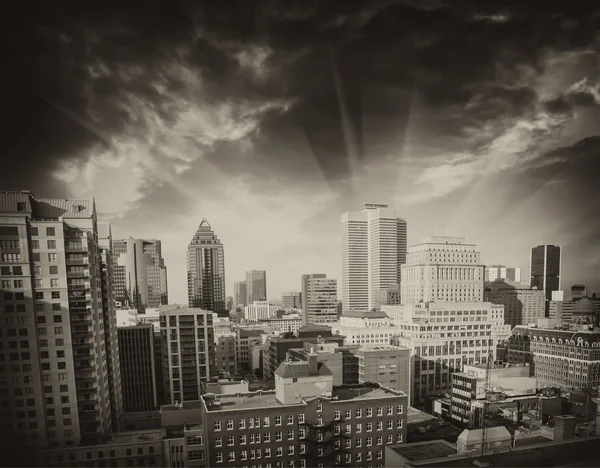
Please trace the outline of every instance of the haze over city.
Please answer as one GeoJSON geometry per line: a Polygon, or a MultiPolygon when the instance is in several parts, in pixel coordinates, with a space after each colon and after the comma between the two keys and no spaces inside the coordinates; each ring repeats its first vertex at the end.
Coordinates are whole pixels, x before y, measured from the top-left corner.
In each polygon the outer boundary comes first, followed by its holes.
{"type": "Polygon", "coordinates": [[[463,3],[451,5],[441,1],[327,2],[245,1],[232,8],[229,2],[214,2],[199,9],[190,2],[148,2],[143,8],[125,7],[106,8],[106,3],[71,5],[60,14],[40,7],[20,33],[27,37],[11,53],[11,70],[3,78],[10,121],[5,130],[7,148],[0,174],[0,186],[6,190],[30,189],[39,197],[95,198],[100,215],[112,223],[114,237],[160,238],[169,275],[169,301],[187,302],[185,252],[202,218],[206,218],[224,245],[228,296],[247,269],[266,269],[269,299],[300,287],[300,274],[318,272],[340,279],[340,214],[368,201],[386,203],[408,222],[408,245],[434,233],[464,236],[481,248],[484,262],[522,267],[527,277],[530,247],[545,243],[562,245],[563,287],[580,282],[597,291],[600,260],[597,174],[600,169],[600,67],[597,59],[600,12],[541,6],[536,2],[513,5],[463,3]]]}

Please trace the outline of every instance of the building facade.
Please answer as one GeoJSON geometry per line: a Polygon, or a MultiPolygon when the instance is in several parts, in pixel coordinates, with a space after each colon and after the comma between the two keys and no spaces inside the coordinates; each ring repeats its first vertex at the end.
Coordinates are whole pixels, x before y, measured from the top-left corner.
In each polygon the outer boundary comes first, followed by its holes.
{"type": "Polygon", "coordinates": [[[359,383],[377,383],[387,388],[400,391],[409,396],[412,385],[410,377],[411,364],[410,349],[388,345],[372,346],[362,346],[353,352],[358,359],[359,383]]]}
{"type": "Polygon", "coordinates": [[[167,383],[168,395],[164,395],[171,403],[195,400],[199,400],[202,383],[210,379],[210,372],[214,367],[214,341],[213,314],[209,311],[176,305],[169,305],[160,307],[160,327],[163,346],[163,356],[164,378],[167,383]]]}
{"type": "Polygon", "coordinates": [[[561,289],[561,247],[556,245],[540,245],[531,249],[531,253],[530,286],[545,291],[546,299],[549,302],[552,298],[552,292],[557,291],[561,289]]]}
{"type": "Polygon", "coordinates": [[[544,290],[524,288],[514,283],[510,283],[496,280],[492,283],[486,283],[485,300],[496,304],[500,304],[504,306],[504,315],[505,323],[513,327],[519,325],[536,324],[538,320],[545,317],[546,298],[544,290]]]}
{"type": "Polygon", "coordinates": [[[276,314],[280,307],[274,305],[270,305],[268,301],[255,301],[250,305],[246,306],[244,309],[244,321],[249,322],[257,322],[261,320],[268,319],[276,315],[276,314]]]}
{"type": "Polygon", "coordinates": [[[291,308],[298,309],[302,308],[301,292],[283,292],[282,295],[282,307],[285,309],[291,308]]]}
{"type": "Polygon", "coordinates": [[[154,327],[150,324],[141,324],[136,326],[120,327],[118,331],[123,395],[123,405],[126,412],[152,411],[158,408],[158,399],[157,388],[163,383],[157,381],[156,370],[156,362],[154,338],[154,327]]]}
{"type": "Polygon", "coordinates": [[[304,325],[310,324],[331,323],[337,321],[337,281],[334,279],[329,279],[324,275],[317,274],[313,275],[302,275],[303,321],[304,325]]]}
{"type": "Polygon", "coordinates": [[[407,395],[376,385],[333,387],[331,373],[326,366],[312,359],[308,362],[283,362],[276,372],[275,391],[233,395],[206,395],[202,397],[204,415],[203,424],[206,428],[207,444],[211,448],[206,465],[236,467],[257,464],[276,466],[319,467],[342,465],[349,466],[384,466],[384,448],[388,445],[405,442],[406,436],[407,395]]]}
{"type": "Polygon", "coordinates": [[[163,260],[160,240],[129,239],[114,240],[112,244],[114,265],[114,281],[115,299],[125,308],[133,308],[143,313],[146,308],[155,308],[168,303],[167,270],[163,260]]]}
{"type": "Polygon", "coordinates": [[[267,290],[266,271],[262,270],[252,270],[246,272],[246,305],[252,304],[256,301],[267,301],[267,290]]]}
{"type": "Polygon", "coordinates": [[[245,281],[240,281],[238,282],[234,282],[234,307],[240,306],[244,306],[248,305],[247,298],[247,289],[245,281]]]}
{"type": "Polygon", "coordinates": [[[342,299],[344,310],[358,310],[380,306],[381,291],[400,283],[400,266],[406,262],[407,244],[407,223],[396,215],[386,204],[364,203],[360,211],[344,213],[341,218],[342,260],[342,299]]]}
{"type": "Polygon", "coordinates": [[[484,276],[484,282],[492,282],[498,280],[503,280],[518,283],[522,282],[521,275],[521,269],[517,267],[507,267],[503,265],[491,265],[485,267],[484,276]]]}
{"type": "Polygon", "coordinates": [[[227,316],[226,304],[225,283],[224,251],[222,243],[214,233],[207,220],[203,219],[192,239],[188,247],[187,258],[188,284],[188,305],[192,308],[199,308],[213,312],[218,316],[227,316]]]}

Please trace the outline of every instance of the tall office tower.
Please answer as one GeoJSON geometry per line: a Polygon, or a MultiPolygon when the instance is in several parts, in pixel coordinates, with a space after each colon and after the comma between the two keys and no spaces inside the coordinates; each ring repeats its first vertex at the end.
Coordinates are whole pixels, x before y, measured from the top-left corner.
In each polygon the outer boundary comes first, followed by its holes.
{"type": "Polygon", "coordinates": [[[407,265],[402,268],[401,295],[402,303],[437,302],[479,302],[483,301],[484,285],[484,268],[480,260],[480,253],[475,245],[465,243],[465,238],[457,237],[433,236],[426,239],[420,244],[411,247],[408,257],[407,265]]]}
{"type": "Polygon", "coordinates": [[[247,289],[245,280],[240,282],[234,282],[234,306],[244,306],[248,305],[247,300],[247,289]]]}
{"type": "Polygon", "coordinates": [[[117,316],[115,308],[114,285],[114,260],[112,250],[112,234],[110,224],[106,223],[98,223],[98,238],[101,256],[102,280],[102,299],[105,345],[110,393],[112,417],[112,432],[123,430],[123,403],[121,371],[120,367],[119,344],[117,328],[117,316]]]}
{"type": "Polygon", "coordinates": [[[226,299],[226,309],[227,311],[231,311],[233,308],[233,296],[227,296],[226,299]]]}
{"type": "Polygon", "coordinates": [[[325,274],[310,274],[301,276],[302,290],[302,310],[303,324],[331,323],[336,321],[338,317],[337,284],[337,280],[333,279],[327,279],[325,274]]]}
{"type": "Polygon", "coordinates": [[[168,387],[168,399],[171,403],[196,400],[200,399],[202,383],[209,379],[211,370],[214,369],[214,338],[213,315],[211,311],[177,305],[160,306],[160,322],[161,336],[163,343],[163,362],[165,367],[164,377],[168,387]]]}
{"type": "Polygon", "coordinates": [[[561,284],[560,280],[561,270],[561,250],[560,246],[552,245],[540,245],[531,249],[531,271],[530,269],[531,282],[530,286],[545,291],[546,299],[548,301],[552,300],[552,291],[556,291],[560,290],[561,284]]]}
{"type": "Polygon", "coordinates": [[[266,271],[262,270],[252,270],[247,272],[246,273],[246,277],[247,305],[251,305],[256,301],[267,301],[267,294],[266,271]]]}
{"type": "Polygon", "coordinates": [[[188,305],[192,308],[199,308],[213,312],[220,316],[227,316],[226,306],[224,252],[222,243],[214,233],[207,220],[203,219],[189,245],[187,254],[188,276],[188,305]]]}
{"type": "Polygon", "coordinates": [[[283,308],[294,308],[298,309],[302,307],[301,294],[300,292],[283,292],[282,295],[282,304],[283,308]]]}
{"type": "Polygon", "coordinates": [[[464,364],[486,363],[489,358],[494,359],[497,341],[510,336],[510,325],[504,325],[504,306],[483,301],[484,283],[480,254],[476,245],[466,243],[464,238],[435,236],[425,239],[422,243],[410,247],[406,264],[402,268],[401,294],[402,306],[382,306],[382,310],[394,317],[394,323],[399,331],[391,342],[410,349],[412,362],[411,370],[412,388],[410,394],[413,406],[423,406],[429,396],[443,394],[451,385],[450,373],[461,370],[464,364]]]}
{"type": "Polygon", "coordinates": [[[168,303],[167,280],[166,268],[162,256],[161,241],[157,240],[129,239],[113,240],[115,299],[126,308],[137,309],[139,313],[144,313],[146,308],[155,308],[168,303]]]}
{"type": "Polygon", "coordinates": [[[490,266],[486,266],[484,272],[484,278],[485,282],[491,282],[497,280],[505,280],[513,282],[520,283],[521,281],[521,268],[513,268],[507,267],[503,265],[492,265],[490,266]]]}
{"type": "Polygon", "coordinates": [[[138,325],[118,328],[118,334],[123,393],[123,401],[125,412],[132,412],[151,411],[157,408],[158,404],[157,385],[162,384],[157,381],[155,365],[156,361],[154,343],[154,328],[152,324],[138,324],[138,325]]]}
{"type": "Polygon", "coordinates": [[[10,447],[20,451],[20,463],[28,453],[27,449],[46,448],[96,443],[110,434],[112,423],[110,388],[105,336],[103,306],[101,251],[99,247],[95,201],[55,199],[37,199],[29,192],[0,192],[0,269],[1,283],[0,306],[3,315],[0,331],[7,343],[0,352],[0,405],[2,409],[1,440],[10,447]]]}
{"type": "Polygon", "coordinates": [[[399,283],[401,267],[406,261],[407,237],[407,223],[396,216],[396,213],[384,204],[372,204],[364,203],[360,212],[345,212],[341,218],[342,230],[342,299],[344,310],[355,310],[378,307],[380,306],[381,291],[399,283]]]}

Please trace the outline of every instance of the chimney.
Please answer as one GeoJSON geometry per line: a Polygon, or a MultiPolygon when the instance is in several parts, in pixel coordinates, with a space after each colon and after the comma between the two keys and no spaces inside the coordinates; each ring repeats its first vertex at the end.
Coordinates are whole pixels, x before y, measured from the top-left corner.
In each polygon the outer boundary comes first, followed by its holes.
{"type": "Polygon", "coordinates": [[[318,373],[318,366],[317,355],[314,351],[314,347],[311,347],[310,353],[308,355],[308,367],[309,375],[317,375],[318,373]]]}

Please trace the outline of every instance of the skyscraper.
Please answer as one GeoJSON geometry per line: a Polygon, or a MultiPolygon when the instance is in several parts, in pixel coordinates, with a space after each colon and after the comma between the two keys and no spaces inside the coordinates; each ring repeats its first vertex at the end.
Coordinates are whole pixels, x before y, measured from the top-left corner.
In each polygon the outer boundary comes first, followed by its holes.
{"type": "Polygon", "coordinates": [[[360,211],[344,213],[341,218],[342,232],[342,299],[344,310],[357,310],[377,307],[380,305],[381,291],[400,283],[400,274],[401,266],[406,262],[407,242],[407,223],[396,216],[396,213],[385,204],[365,203],[360,211]]]}
{"type": "Polygon", "coordinates": [[[188,277],[188,302],[190,307],[199,308],[213,312],[220,316],[227,316],[226,306],[225,283],[224,251],[222,243],[214,233],[207,220],[203,219],[189,245],[187,255],[188,277]]]}
{"type": "Polygon", "coordinates": [[[200,399],[202,383],[209,379],[210,371],[214,366],[214,338],[213,315],[210,311],[176,305],[169,305],[160,307],[160,327],[163,346],[164,380],[168,388],[165,396],[171,403],[187,401],[200,399]]]}
{"type": "Polygon", "coordinates": [[[94,200],[36,199],[28,192],[0,192],[0,272],[1,280],[0,307],[4,316],[0,326],[1,335],[12,340],[3,351],[0,375],[0,405],[3,409],[0,437],[10,447],[14,447],[24,458],[30,449],[97,443],[119,425],[113,423],[111,393],[119,393],[114,376],[118,360],[106,358],[115,351],[110,330],[114,308],[102,304],[109,296],[110,285],[103,275],[103,252],[98,243],[99,234],[94,200]],[[11,362],[8,374],[5,362],[11,362]]]}
{"type": "Polygon", "coordinates": [[[247,300],[247,289],[245,280],[240,282],[234,282],[234,306],[244,306],[248,305],[247,300]]]}
{"type": "Polygon", "coordinates": [[[157,308],[162,304],[168,304],[167,279],[166,267],[163,260],[160,240],[149,240],[129,238],[113,241],[115,299],[126,308],[136,309],[140,313],[144,313],[146,308],[157,308]]]}
{"type": "Polygon", "coordinates": [[[262,270],[253,270],[246,272],[246,277],[247,305],[251,305],[256,301],[267,301],[266,271],[262,270]]]}
{"type": "Polygon", "coordinates": [[[337,280],[333,279],[327,279],[325,274],[309,274],[301,276],[302,290],[302,310],[303,324],[331,323],[336,321],[338,317],[337,307],[337,280]]]}
{"type": "Polygon", "coordinates": [[[485,266],[484,277],[485,282],[491,282],[497,280],[507,280],[512,282],[521,283],[521,269],[517,267],[518,268],[512,268],[501,265],[485,266]]]}
{"type": "Polygon", "coordinates": [[[163,383],[157,381],[155,348],[154,341],[154,326],[150,324],[138,324],[138,325],[118,328],[119,346],[122,379],[123,385],[123,403],[126,412],[152,411],[158,407],[157,387],[163,383]]]}
{"type": "Polygon", "coordinates": [[[530,286],[545,291],[546,300],[549,301],[552,299],[552,291],[559,291],[561,284],[560,280],[561,270],[561,250],[560,246],[554,245],[540,245],[531,249],[531,271],[530,269],[531,282],[530,286]]]}

